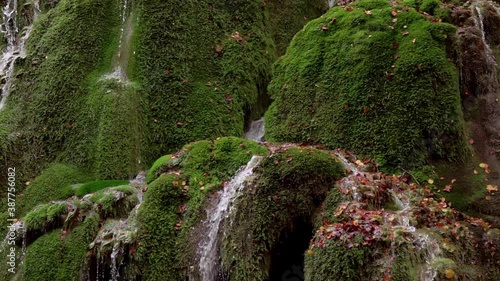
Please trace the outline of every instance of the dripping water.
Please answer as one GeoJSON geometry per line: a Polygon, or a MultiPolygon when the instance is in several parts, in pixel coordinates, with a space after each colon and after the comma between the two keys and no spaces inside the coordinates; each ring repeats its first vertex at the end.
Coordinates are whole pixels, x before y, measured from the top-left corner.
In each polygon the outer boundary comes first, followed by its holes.
{"type": "Polygon", "coordinates": [[[485,47],[485,50],[488,64],[496,66],[496,61],[492,51],[491,48],[487,42],[485,37],[484,24],[484,18],[480,8],[481,7],[475,6],[475,9],[477,13],[477,17],[473,17],[476,25],[480,31],[481,35],[481,40],[485,47]]]}
{"type": "Polygon", "coordinates": [[[128,64],[128,60],[133,29],[133,17],[129,7],[129,0],[123,0],[123,4],[121,10],[121,22],[119,44],[118,49],[113,59],[112,63],[113,69],[111,73],[104,75],[104,79],[116,79],[122,82],[128,82],[128,78],[126,73],[128,64]]]}
{"type": "MultiPolygon", "coordinates": [[[[0,74],[1,80],[5,81],[2,90],[0,102],[0,110],[2,110],[6,103],[8,97],[10,93],[15,76],[14,73],[14,69],[15,63],[18,58],[26,58],[26,43],[30,36],[32,29],[32,24],[27,27],[24,31],[24,35],[19,38],[19,29],[17,21],[18,10],[17,12],[18,0],[7,0],[2,12],[3,22],[0,29],[3,34],[6,41],[6,47],[2,55],[0,62],[0,74]]],[[[32,22],[34,22],[40,13],[39,0],[33,0],[32,4],[33,14],[33,18],[32,22]]]]}
{"type": "Polygon", "coordinates": [[[244,138],[250,140],[257,141],[255,142],[260,142],[264,141],[265,129],[265,121],[263,116],[262,118],[258,120],[252,121],[249,129],[245,134],[244,138]]]}
{"type": "Polygon", "coordinates": [[[198,246],[199,264],[199,270],[202,281],[215,281],[219,270],[220,258],[218,248],[219,250],[219,237],[223,221],[230,215],[231,209],[235,201],[241,194],[246,182],[253,174],[253,170],[260,162],[262,158],[261,156],[253,156],[246,166],[241,168],[240,169],[233,178],[218,194],[218,204],[213,208],[207,210],[207,215],[208,219],[204,222],[207,228],[205,239],[201,241],[198,246]]]}

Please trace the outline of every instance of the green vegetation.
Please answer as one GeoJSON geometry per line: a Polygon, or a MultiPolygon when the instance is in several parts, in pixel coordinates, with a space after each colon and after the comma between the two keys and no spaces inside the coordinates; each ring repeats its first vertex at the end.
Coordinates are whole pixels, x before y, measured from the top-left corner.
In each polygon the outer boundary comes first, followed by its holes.
{"type": "Polygon", "coordinates": [[[138,219],[140,246],[137,253],[137,259],[143,264],[142,271],[143,277],[147,280],[179,280],[182,272],[185,267],[189,252],[194,245],[189,243],[192,227],[198,223],[205,213],[203,206],[206,196],[221,188],[224,182],[230,179],[240,166],[244,165],[256,154],[264,155],[268,153],[266,148],[252,141],[231,137],[226,137],[211,141],[201,141],[187,145],[173,157],[169,155],[162,157],[156,161],[152,168],[155,172],[149,174],[150,183],[139,212],[138,219]],[[175,173],[165,174],[169,171],[175,171],[175,173]]]}
{"type": "Polygon", "coordinates": [[[123,180],[107,180],[105,181],[95,181],[86,183],[81,185],[76,188],[74,192],[77,196],[81,197],[87,194],[93,193],[108,187],[118,186],[121,185],[125,185],[129,183],[129,181],[123,180]]]}
{"type": "Polygon", "coordinates": [[[261,7],[259,1],[245,0],[237,3],[230,1],[215,1],[170,0],[160,3],[142,0],[135,3],[137,9],[136,16],[141,19],[136,25],[133,42],[136,55],[130,64],[132,79],[138,81],[143,87],[147,121],[148,151],[145,151],[148,162],[161,153],[174,151],[184,144],[193,141],[226,135],[243,136],[245,112],[257,116],[263,112],[254,112],[259,95],[265,94],[267,83],[270,79],[271,65],[276,56],[271,35],[268,31],[268,20],[265,7],[261,7]]]}
{"type": "Polygon", "coordinates": [[[343,176],[343,170],[341,166],[332,155],[326,152],[310,148],[292,148],[279,152],[264,159],[257,170],[257,176],[249,185],[237,203],[230,235],[223,240],[222,257],[232,280],[266,280],[270,269],[269,258],[280,241],[280,234],[287,230],[292,232],[294,223],[297,219],[311,222],[320,204],[325,198],[328,191],[339,194],[337,190],[332,189],[335,181],[343,176]]]}
{"type": "Polygon", "coordinates": [[[428,157],[459,161],[465,159],[468,148],[465,139],[458,83],[458,73],[453,64],[447,60],[446,48],[451,45],[456,27],[443,23],[431,23],[430,19],[411,8],[393,15],[388,1],[372,0],[355,2],[346,9],[339,7],[332,8],[324,17],[309,22],[294,38],[285,56],[275,64],[273,79],[269,89],[274,101],[266,116],[267,139],[271,141],[284,141],[322,143],[332,148],[343,147],[350,149],[361,155],[375,157],[380,165],[411,167],[422,165],[428,157]]]}
{"type": "Polygon", "coordinates": [[[22,216],[39,204],[47,203],[52,200],[58,200],[65,199],[73,194],[74,192],[71,184],[86,182],[90,180],[90,177],[73,166],[64,164],[53,164],[27,186],[22,197],[18,199],[17,212],[18,215],[22,216]]]}
{"type": "Polygon", "coordinates": [[[82,224],[74,229],[66,236],[62,236],[59,229],[50,232],[42,236],[29,246],[24,260],[24,264],[22,268],[23,280],[36,280],[75,281],[80,280],[81,272],[89,244],[91,243],[97,233],[98,227],[98,219],[94,216],[88,216],[82,224]]]}
{"type": "Polygon", "coordinates": [[[25,226],[27,230],[44,230],[47,228],[44,226],[51,224],[57,224],[59,223],[55,220],[60,218],[58,217],[63,214],[67,211],[67,205],[63,203],[58,203],[56,204],[46,204],[39,206],[33,210],[27,213],[23,220],[25,222],[25,226]]]}

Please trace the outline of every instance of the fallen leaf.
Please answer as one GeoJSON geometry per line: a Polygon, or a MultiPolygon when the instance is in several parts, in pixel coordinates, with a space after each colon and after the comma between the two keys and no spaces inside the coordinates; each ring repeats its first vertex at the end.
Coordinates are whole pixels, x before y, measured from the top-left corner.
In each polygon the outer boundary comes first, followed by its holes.
{"type": "Polygon", "coordinates": [[[474,144],[474,140],[472,139],[473,138],[469,139],[469,144],[473,145],[474,144]]]}
{"type": "Polygon", "coordinates": [[[474,168],[473,172],[476,176],[478,173],[479,172],[475,169],[474,168]]]}
{"type": "Polygon", "coordinates": [[[415,37],[412,41],[413,45],[414,44],[416,43],[416,39],[415,37]]]}
{"type": "Polygon", "coordinates": [[[452,184],[456,182],[456,179],[452,179],[451,182],[452,184]]]}
{"type": "Polygon", "coordinates": [[[391,21],[394,23],[396,23],[398,19],[396,18],[395,18],[391,21]]]}
{"type": "Polygon", "coordinates": [[[364,13],[368,15],[371,15],[373,13],[369,10],[365,10],[364,13]]]}
{"type": "Polygon", "coordinates": [[[401,35],[405,36],[409,34],[409,32],[407,31],[401,33],[403,34],[401,35]]]}
{"type": "Polygon", "coordinates": [[[450,190],[454,187],[451,185],[446,185],[444,189],[443,187],[443,191],[450,192],[452,191],[450,190]]]}
{"type": "Polygon", "coordinates": [[[455,272],[451,269],[445,269],[445,277],[448,279],[454,279],[455,277],[455,272]]]}
{"type": "Polygon", "coordinates": [[[479,166],[480,167],[485,169],[488,168],[488,164],[484,163],[480,163],[479,166]]]}
{"type": "Polygon", "coordinates": [[[321,29],[324,31],[328,30],[328,25],[326,24],[324,24],[321,29]]]}
{"type": "Polygon", "coordinates": [[[396,16],[398,13],[398,11],[396,10],[394,10],[391,12],[392,16],[396,17],[396,16]]]}
{"type": "Polygon", "coordinates": [[[496,186],[494,186],[490,184],[491,185],[487,185],[486,189],[490,192],[494,191],[498,191],[498,187],[496,186]]]}
{"type": "Polygon", "coordinates": [[[426,181],[430,184],[433,184],[434,182],[434,180],[430,178],[426,181]]]}
{"type": "Polygon", "coordinates": [[[178,123],[177,121],[177,126],[180,127],[184,124],[183,123],[179,121],[178,123]]]}
{"type": "Polygon", "coordinates": [[[491,200],[491,196],[489,195],[488,194],[485,198],[485,200],[490,201],[491,200]]]}

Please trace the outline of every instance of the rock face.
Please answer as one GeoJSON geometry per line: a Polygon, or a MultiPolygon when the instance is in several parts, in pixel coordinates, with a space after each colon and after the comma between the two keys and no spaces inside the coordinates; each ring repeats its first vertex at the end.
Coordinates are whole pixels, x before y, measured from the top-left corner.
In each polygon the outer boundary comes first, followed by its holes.
{"type": "Polygon", "coordinates": [[[453,25],[440,22],[436,17],[425,15],[412,9],[389,1],[358,1],[346,7],[335,7],[320,18],[312,21],[296,35],[287,52],[276,64],[273,74],[273,81],[269,89],[274,102],[267,114],[266,124],[267,132],[266,139],[273,141],[315,142],[325,144],[331,147],[348,147],[363,155],[376,155],[380,165],[418,166],[427,158],[442,158],[452,160],[464,159],[467,151],[460,99],[458,67],[451,62],[453,54],[446,51],[452,46],[455,29],[453,25]]]}

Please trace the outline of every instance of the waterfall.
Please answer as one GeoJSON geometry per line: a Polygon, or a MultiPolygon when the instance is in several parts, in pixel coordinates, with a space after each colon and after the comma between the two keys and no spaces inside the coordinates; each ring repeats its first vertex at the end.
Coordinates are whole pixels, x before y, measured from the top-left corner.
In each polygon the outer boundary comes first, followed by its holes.
{"type": "Polygon", "coordinates": [[[215,281],[219,270],[220,259],[219,252],[219,236],[223,221],[230,215],[231,208],[236,200],[240,195],[245,185],[246,180],[253,175],[253,170],[260,162],[262,158],[261,156],[253,156],[246,166],[241,168],[223,190],[220,191],[218,195],[218,204],[214,207],[207,210],[207,220],[205,224],[207,228],[205,240],[204,238],[198,246],[198,253],[200,257],[199,264],[199,269],[202,281],[215,281]]]}
{"type": "Polygon", "coordinates": [[[264,116],[263,118],[251,122],[250,128],[245,134],[244,138],[250,140],[257,141],[255,142],[260,142],[264,141],[265,129],[265,123],[264,116]]]}
{"type": "Polygon", "coordinates": [[[329,0],[328,3],[329,7],[331,8],[335,6],[337,1],[338,0],[329,0]]]}
{"type": "Polygon", "coordinates": [[[485,36],[484,25],[484,18],[482,14],[481,10],[478,6],[474,6],[477,13],[477,17],[473,17],[476,25],[480,31],[481,33],[481,38],[482,42],[484,45],[488,64],[496,66],[496,61],[492,51],[489,45],[486,40],[485,36]]]}
{"type": "Polygon", "coordinates": [[[362,200],[362,196],[357,187],[360,179],[366,177],[366,173],[360,171],[356,165],[356,164],[350,162],[342,153],[346,153],[340,149],[335,151],[335,155],[342,163],[345,169],[351,172],[350,175],[342,179],[338,182],[340,188],[344,194],[352,194],[353,199],[358,202],[362,200]]]}
{"type": "Polygon", "coordinates": [[[423,268],[420,272],[420,281],[433,281],[437,275],[437,270],[433,267],[432,263],[438,256],[441,252],[438,242],[428,234],[424,232],[416,231],[415,227],[410,225],[410,220],[407,214],[411,210],[411,206],[409,198],[400,198],[401,194],[397,194],[396,192],[392,191],[393,198],[395,202],[401,209],[401,210],[397,212],[398,220],[401,227],[406,231],[412,234],[414,243],[420,251],[424,251],[424,255],[425,263],[423,268]]]}
{"type": "Polygon", "coordinates": [[[121,11],[121,23],[119,43],[118,49],[113,59],[113,71],[103,76],[106,79],[117,79],[123,82],[128,82],[128,78],[126,73],[128,64],[128,60],[130,48],[130,43],[133,30],[133,17],[130,11],[129,6],[129,0],[123,0],[123,3],[121,11]]]}
{"type": "MultiPolygon", "coordinates": [[[[0,103],[0,110],[2,110],[5,105],[11,90],[14,79],[14,71],[15,61],[19,58],[26,58],[26,43],[32,31],[32,24],[26,27],[24,34],[21,38],[18,38],[19,32],[17,17],[18,12],[17,10],[18,4],[17,0],[7,0],[2,12],[3,12],[3,22],[0,30],[4,35],[7,44],[0,61],[0,74],[1,80],[5,80],[5,84],[3,85],[0,103]]],[[[39,0],[33,0],[32,4],[33,14],[33,18],[32,22],[34,22],[40,13],[39,0]]]]}

